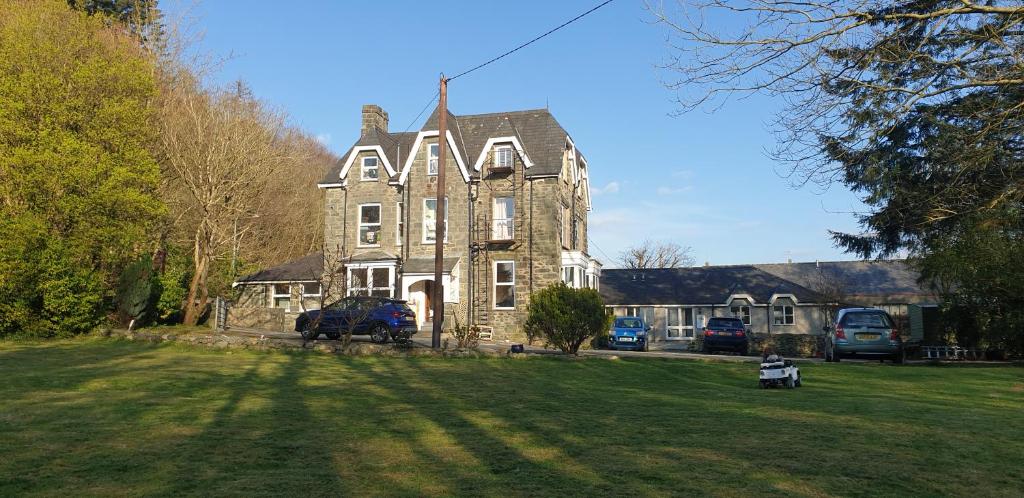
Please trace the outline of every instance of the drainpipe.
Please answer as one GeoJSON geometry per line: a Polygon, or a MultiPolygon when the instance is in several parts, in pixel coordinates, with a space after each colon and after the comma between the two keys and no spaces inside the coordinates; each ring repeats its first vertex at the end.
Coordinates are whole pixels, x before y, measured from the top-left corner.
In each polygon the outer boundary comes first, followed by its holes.
{"type": "Polygon", "coordinates": [[[528,279],[530,296],[532,296],[534,289],[534,277],[533,240],[533,227],[534,199],[533,195],[534,185],[534,181],[531,177],[529,180],[529,232],[528,253],[529,263],[528,268],[529,272],[528,279]]]}
{"type": "Polygon", "coordinates": [[[474,326],[473,319],[475,303],[474,298],[474,282],[473,277],[475,268],[473,259],[474,231],[474,206],[475,202],[472,196],[472,177],[467,184],[468,222],[468,242],[467,249],[468,289],[467,296],[468,300],[467,313],[467,325],[470,327],[474,326]]]}

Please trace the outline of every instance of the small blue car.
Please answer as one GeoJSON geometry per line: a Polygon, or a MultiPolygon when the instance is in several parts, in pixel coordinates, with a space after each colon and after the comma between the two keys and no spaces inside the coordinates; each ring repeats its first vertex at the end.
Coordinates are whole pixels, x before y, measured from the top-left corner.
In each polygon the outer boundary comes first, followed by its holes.
{"type": "Polygon", "coordinates": [[[613,327],[609,334],[609,339],[608,344],[610,349],[617,350],[627,350],[646,351],[648,347],[647,334],[652,328],[646,325],[643,319],[638,317],[616,317],[613,323],[613,327]]]}

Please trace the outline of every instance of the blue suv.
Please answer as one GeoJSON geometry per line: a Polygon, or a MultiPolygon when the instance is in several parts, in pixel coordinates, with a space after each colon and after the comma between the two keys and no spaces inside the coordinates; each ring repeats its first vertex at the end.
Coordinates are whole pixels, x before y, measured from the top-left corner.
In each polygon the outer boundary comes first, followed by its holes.
{"type": "Polygon", "coordinates": [[[615,349],[646,351],[648,348],[647,337],[647,333],[651,330],[651,326],[646,326],[642,318],[634,317],[616,317],[613,323],[613,327],[609,334],[609,338],[608,345],[610,349],[617,350],[615,349]]]}
{"type": "Polygon", "coordinates": [[[369,335],[372,342],[384,344],[390,338],[394,340],[406,340],[417,331],[415,314],[405,301],[382,297],[364,296],[350,296],[326,306],[323,310],[310,310],[302,313],[296,318],[295,329],[306,340],[313,340],[323,333],[330,339],[339,339],[346,331],[351,330],[353,335],[369,335]]]}

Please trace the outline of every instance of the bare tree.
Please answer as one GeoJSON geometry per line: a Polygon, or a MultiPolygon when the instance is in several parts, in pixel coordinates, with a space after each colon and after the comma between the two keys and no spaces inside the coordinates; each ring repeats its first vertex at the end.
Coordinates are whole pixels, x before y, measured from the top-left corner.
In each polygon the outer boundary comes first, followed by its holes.
{"type": "Polygon", "coordinates": [[[847,304],[848,294],[846,284],[838,274],[826,268],[818,268],[817,273],[812,281],[811,289],[818,294],[820,299],[823,304],[822,309],[825,319],[826,324],[831,325],[835,322],[838,312],[841,309],[847,304]]]}
{"type": "Polygon", "coordinates": [[[175,236],[192,247],[193,271],[183,312],[185,324],[195,324],[207,307],[209,294],[207,283],[213,261],[230,255],[240,238],[253,229],[253,222],[269,200],[266,194],[285,155],[278,144],[283,128],[283,116],[267,109],[240,84],[231,90],[206,90],[187,70],[166,75],[158,115],[159,137],[158,150],[164,172],[163,196],[171,208],[175,236]]]}
{"type": "Polygon", "coordinates": [[[619,262],[624,268],[633,269],[674,268],[692,266],[695,261],[691,254],[691,247],[685,247],[673,242],[656,242],[649,240],[644,240],[643,242],[620,253],[619,262]]]}
{"type": "MultiPolygon", "coordinates": [[[[664,67],[675,75],[666,85],[675,92],[682,112],[704,106],[717,107],[731,97],[744,97],[757,93],[781,97],[786,103],[773,128],[781,139],[773,157],[790,165],[795,183],[817,182],[823,186],[842,177],[844,170],[835,163],[837,151],[824,150],[822,137],[831,137],[852,152],[881,139],[916,105],[942,102],[973,92],[1024,85],[1024,8],[1019,1],[930,0],[926,1],[860,0],[813,0],[797,2],[777,0],[678,0],[676,8],[666,9],[662,2],[647,5],[658,23],[667,27],[674,53],[664,67]],[[858,119],[858,109],[869,109],[881,118],[858,119]]],[[[1001,116],[980,115],[996,124],[1001,116]]]]}

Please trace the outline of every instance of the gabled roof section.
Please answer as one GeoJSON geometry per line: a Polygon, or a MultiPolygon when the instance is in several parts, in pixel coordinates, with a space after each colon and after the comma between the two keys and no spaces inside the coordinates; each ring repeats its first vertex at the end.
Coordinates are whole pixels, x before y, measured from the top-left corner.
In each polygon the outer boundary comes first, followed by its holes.
{"type": "Polygon", "coordinates": [[[415,132],[401,133],[391,133],[375,128],[365,134],[328,170],[327,174],[320,183],[321,186],[339,184],[343,182],[348,171],[346,167],[351,168],[355,155],[364,150],[376,150],[381,157],[389,176],[397,175],[402,162],[407,157],[410,148],[417,135],[415,132]]]}
{"type": "MultiPolygon", "coordinates": [[[[561,174],[563,155],[568,134],[547,109],[527,110],[458,116],[448,111],[448,130],[451,137],[451,149],[464,170],[463,174],[479,179],[479,172],[472,167],[486,150],[490,139],[516,137],[524,163],[529,159],[528,177],[543,176],[557,176],[561,174]]],[[[438,108],[436,107],[418,132],[392,133],[378,129],[371,130],[361,137],[330,170],[320,186],[339,185],[343,183],[342,173],[347,163],[351,169],[352,155],[368,147],[379,146],[390,164],[404,181],[404,168],[415,146],[428,133],[438,131],[438,108]]],[[[394,182],[395,176],[388,171],[394,182]]]]}

